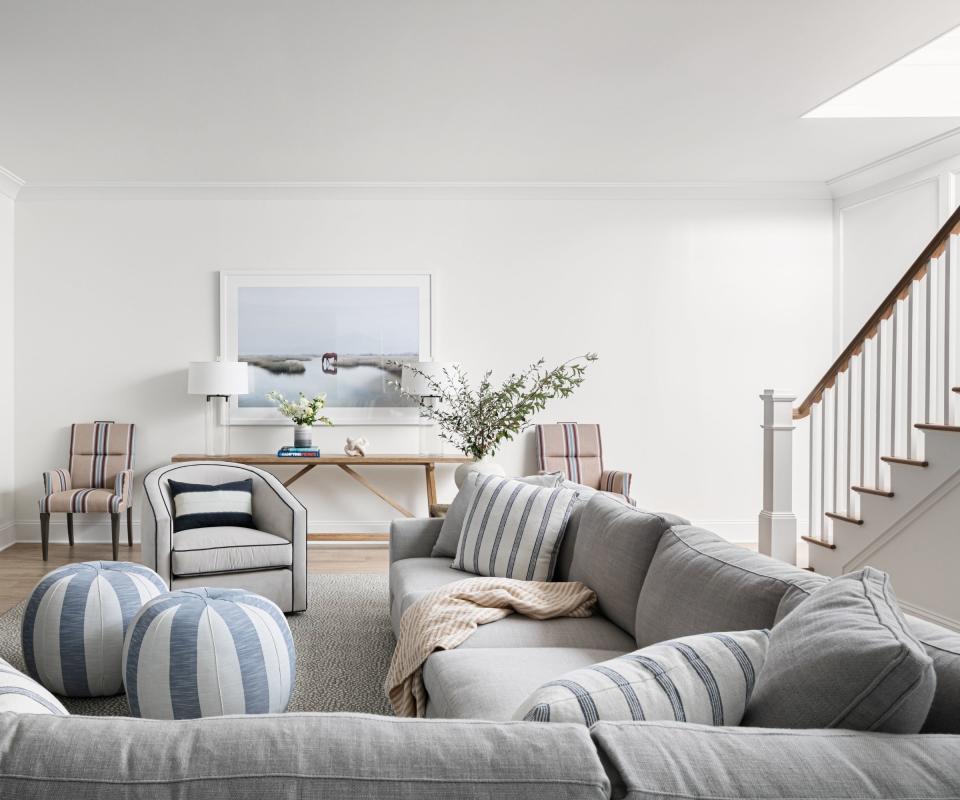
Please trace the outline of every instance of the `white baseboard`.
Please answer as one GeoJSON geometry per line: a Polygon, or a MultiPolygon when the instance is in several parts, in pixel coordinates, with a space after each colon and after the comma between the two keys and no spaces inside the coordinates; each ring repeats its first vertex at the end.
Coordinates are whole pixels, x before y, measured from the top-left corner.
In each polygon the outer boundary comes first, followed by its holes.
{"type": "Polygon", "coordinates": [[[17,527],[15,521],[9,521],[4,523],[0,524],[0,551],[5,550],[17,542],[17,527]]]}
{"type": "Polygon", "coordinates": [[[907,613],[914,616],[955,631],[960,631],[960,621],[945,616],[907,602],[897,597],[897,604],[907,613]]]}

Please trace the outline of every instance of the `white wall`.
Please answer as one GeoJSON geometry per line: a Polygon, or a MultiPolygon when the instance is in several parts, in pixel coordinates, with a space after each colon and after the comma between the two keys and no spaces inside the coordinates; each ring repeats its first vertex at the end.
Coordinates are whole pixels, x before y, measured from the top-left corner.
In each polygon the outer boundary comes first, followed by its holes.
{"type": "Polygon", "coordinates": [[[14,494],[15,487],[14,472],[14,252],[14,200],[0,190],[0,375],[4,376],[0,384],[0,549],[13,542],[15,513],[14,494]]]}
{"type": "Polygon", "coordinates": [[[881,179],[870,185],[870,169],[839,185],[835,205],[835,348],[838,353],[849,342],[903,275],[960,201],[958,178],[960,174],[960,156],[954,156],[889,178],[890,165],[874,170],[881,179]],[[846,183],[857,188],[851,191],[843,191],[846,183]]]}
{"type": "MultiPolygon", "coordinates": [[[[829,361],[831,340],[831,205],[829,199],[724,196],[722,191],[700,194],[578,188],[329,188],[27,189],[17,202],[16,371],[18,536],[36,539],[35,508],[41,471],[64,463],[70,421],[107,418],[139,423],[137,470],[140,474],[202,444],[202,401],[185,393],[185,363],[214,357],[217,350],[217,269],[359,272],[431,272],[435,278],[435,358],[460,361],[474,373],[490,367],[500,376],[542,355],[553,362],[593,349],[601,355],[578,394],[549,408],[545,418],[601,422],[608,466],[633,470],[639,504],[685,515],[737,540],[754,538],[761,497],[761,389],[806,391],[829,361]]],[[[297,485],[317,531],[383,530],[393,511],[334,470],[317,471],[297,485]]],[[[379,469],[366,473],[414,510],[425,511],[422,474],[379,469]]],[[[291,436],[285,428],[234,428],[234,451],[272,451],[291,436]]],[[[378,452],[416,451],[416,429],[373,428],[365,432],[378,452]]],[[[535,468],[530,433],[497,457],[513,473],[535,468]]],[[[338,429],[317,434],[320,446],[337,453],[350,430],[338,429]]],[[[441,500],[454,491],[447,471],[441,484],[441,500]]],[[[101,527],[78,532],[81,538],[107,534],[101,527]]]]}

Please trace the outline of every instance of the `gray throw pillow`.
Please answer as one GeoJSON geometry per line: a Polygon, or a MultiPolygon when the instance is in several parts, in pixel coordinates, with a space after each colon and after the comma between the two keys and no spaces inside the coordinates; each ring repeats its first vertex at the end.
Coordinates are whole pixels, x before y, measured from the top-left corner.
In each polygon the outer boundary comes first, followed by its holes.
{"type": "Polygon", "coordinates": [[[543,722],[572,722],[589,726],[601,720],[612,721],[666,720],[720,726],[735,726],[739,724],[754,686],[757,672],[761,669],[768,643],[768,631],[745,631],[740,632],[700,634],[654,645],[613,659],[569,672],[535,690],[514,713],[513,719],[543,722]]]}
{"type": "MultiPolygon", "coordinates": [[[[476,489],[478,473],[469,473],[450,506],[444,519],[437,539],[431,553],[431,557],[444,557],[453,558],[456,553],[462,529],[472,499],[476,489]]],[[[516,478],[513,479],[534,485],[552,488],[559,486],[563,479],[562,473],[557,472],[516,478]]]]}
{"type": "Polygon", "coordinates": [[[906,734],[919,732],[930,708],[936,685],[933,663],[922,644],[911,633],[898,606],[887,573],[869,567],[832,580],[795,607],[771,631],[768,652],[743,723],[750,726],[786,728],[836,728],[906,734]]]}

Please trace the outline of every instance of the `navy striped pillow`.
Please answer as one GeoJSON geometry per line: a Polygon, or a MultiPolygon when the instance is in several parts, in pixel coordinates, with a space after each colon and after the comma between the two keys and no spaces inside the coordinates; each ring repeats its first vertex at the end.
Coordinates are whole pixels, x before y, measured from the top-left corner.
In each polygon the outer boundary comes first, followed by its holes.
{"type": "Polygon", "coordinates": [[[252,478],[216,485],[193,484],[170,480],[169,485],[174,505],[174,532],[198,528],[227,526],[240,527],[253,527],[252,508],[252,478]]]}
{"type": "Polygon", "coordinates": [[[514,714],[514,719],[544,722],[574,722],[589,726],[599,721],[669,720],[719,726],[739,726],[765,658],[769,633],[765,630],[700,634],[658,644],[597,664],[570,672],[536,689],[514,714]]]}

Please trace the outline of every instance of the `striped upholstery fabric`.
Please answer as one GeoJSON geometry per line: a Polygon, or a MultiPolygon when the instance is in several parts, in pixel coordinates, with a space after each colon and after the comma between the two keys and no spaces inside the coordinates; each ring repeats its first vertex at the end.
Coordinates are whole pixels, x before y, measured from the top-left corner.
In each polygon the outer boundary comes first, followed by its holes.
{"type": "Polygon", "coordinates": [[[181,719],[234,714],[280,713],[286,710],[295,680],[295,650],[289,627],[280,609],[268,599],[241,589],[195,588],[164,594],[145,605],[135,619],[124,644],[123,673],[131,712],[134,716],[164,719],[181,719]]]}
{"type": "Polygon", "coordinates": [[[43,473],[44,495],[39,501],[40,513],[64,512],[69,513],[103,512],[118,513],[130,506],[133,480],[134,425],[108,422],[71,425],[69,470],[59,469],[43,473]]]}
{"type": "Polygon", "coordinates": [[[552,578],[561,540],[571,513],[579,497],[578,491],[560,487],[539,487],[522,481],[473,473],[466,478],[476,486],[462,528],[453,568],[480,575],[532,581],[546,581],[552,578]]]}
{"type": "Polygon", "coordinates": [[[26,604],[21,629],[23,655],[28,673],[56,694],[77,697],[113,695],[122,690],[121,659],[124,634],[143,603],[166,591],[167,587],[159,576],[149,568],[135,563],[106,561],[69,564],[48,574],[36,586],[26,604]]]}
{"type": "Polygon", "coordinates": [[[132,468],[134,451],[134,425],[108,422],[98,422],[87,424],[73,424],[71,430],[70,459],[69,470],[73,488],[85,488],[114,489],[117,473],[132,468]]]}
{"type": "Polygon", "coordinates": [[[599,485],[599,490],[622,495],[629,498],[632,477],[631,473],[621,471],[609,470],[604,470],[601,474],[599,485]]]}
{"type": "Polygon", "coordinates": [[[5,712],[58,715],[65,716],[69,713],[60,702],[46,689],[31,678],[17,670],[4,660],[0,658],[0,713],[5,712]]]}
{"type": "Polygon", "coordinates": [[[601,489],[602,459],[602,446],[599,426],[595,424],[559,423],[536,425],[539,470],[548,472],[561,471],[568,480],[596,489],[601,489]]]}
{"type": "Polygon", "coordinates": [[[658,644],[588,667],[576,670],[545,684],[532,693],[514,714],[514,719],[545,722],[575,722],[589,726],[599,721],[669,720],[719,726],[735,726],[740,723],[765,657],[768,641],[768,630],[701,634],[658,644]]]}

